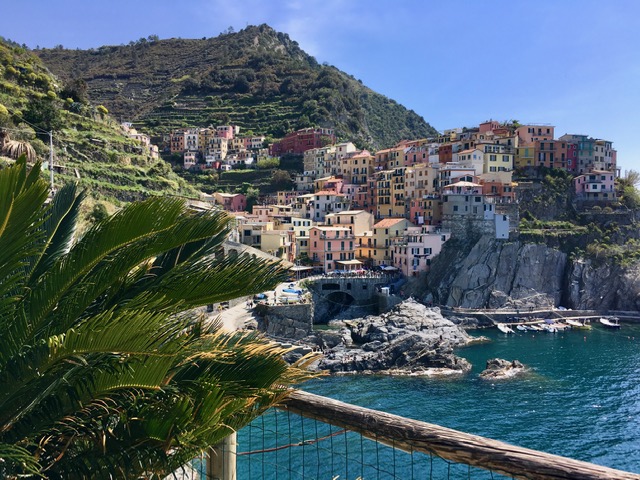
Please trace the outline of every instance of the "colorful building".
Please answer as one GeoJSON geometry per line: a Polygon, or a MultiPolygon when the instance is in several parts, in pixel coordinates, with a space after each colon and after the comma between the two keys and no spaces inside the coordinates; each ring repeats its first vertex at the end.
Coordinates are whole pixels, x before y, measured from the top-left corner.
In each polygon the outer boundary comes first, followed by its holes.
{"type": "Polygon", "coordinates": [[[269,150],[270,155],[274,156],[278,156],[289,153],[292,154],[302,154],[306,151],[311,149],[323,147],[335,143],[336,138],[333,130],[325,128],[305,128],[288,134],[281,140],[270,145],[269,150]]]}
{"type": "Polygon", "coordinates": [[[423,272],[427,272],[433,258],[439,254],[444,244],[451,236],[451,232],[443,232],[438,228],[430,226],[423,226],[419,227],[408,227],[405,232],[401,235],[392,239],[392,249],[391,247],[392,265],[406,276],[416,276],[423,272]]]}
{"type": "Polygon", "coordinates": [[[321,266],[324,272],[328,272],[334,270],[350,270],[360,263],[355,261],[355,236],[350,232],[348,228],[333,226],[315,226],[310,228],[310,240],[309,255],[312,261],[317,265],[321,266]]]}

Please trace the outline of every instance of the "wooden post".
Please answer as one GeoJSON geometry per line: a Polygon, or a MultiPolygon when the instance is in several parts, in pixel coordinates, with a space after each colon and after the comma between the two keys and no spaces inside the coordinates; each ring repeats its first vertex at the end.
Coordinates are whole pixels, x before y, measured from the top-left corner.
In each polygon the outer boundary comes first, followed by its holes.
{"type": "Polygon", "coordinates": [[[294,389],[280,407],[305,417],[315,419],[359,433],[365,437],[410,452],[417,451],[437,456],[450,461],[485,469],[510,476],[517,479],[596,480],[640,480],[640,475],[613,469],[594,464],[511,445],[506,443],[387,413],[360,407],[294,389]]]}
{"type": "Polygon", "coordinates": [[[237,442],[237,434],[234,432],[227,437],[221,442],[215,446],[209,449],[207,461],[206,476],[207,480],[236,480],[236,464],[237,442]]]}

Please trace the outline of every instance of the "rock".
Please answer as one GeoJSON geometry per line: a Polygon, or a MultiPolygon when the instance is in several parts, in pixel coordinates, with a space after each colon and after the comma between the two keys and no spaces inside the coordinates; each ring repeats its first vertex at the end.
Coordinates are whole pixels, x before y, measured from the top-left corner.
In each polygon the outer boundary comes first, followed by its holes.
{"type": "Polygon", "coordinates": [[[494,358],[487,361],[486,368],[483,372],[480,373],[480,377],[484,379],[498,380],[503,379],[512,378],[518,375],[521,375],[529,370],[520,362],[516,360],[512,361],[511,362],[503,359],[494,358]]]}
{"type": "MultiPolygon", "coordinates": [[[[357,372],[392,372],[396,374],[430,374],[442,372],[466,373],[472,367],[467,361],[454,355],[453,348],[466,345],[472,341],[466,332],[442,316],[439,309],[431,309],[409,298],[385,314],[347,321],[342,324],[351,333],[347,335],[341,330],[342,337],[353,342],[353,347],[346,348],[349,344],[343,341],[319,362],[318,368],[334,373],[357,372]]],[[[315,337],[323,337],[327,332],[318,332],[315,337]]]]}

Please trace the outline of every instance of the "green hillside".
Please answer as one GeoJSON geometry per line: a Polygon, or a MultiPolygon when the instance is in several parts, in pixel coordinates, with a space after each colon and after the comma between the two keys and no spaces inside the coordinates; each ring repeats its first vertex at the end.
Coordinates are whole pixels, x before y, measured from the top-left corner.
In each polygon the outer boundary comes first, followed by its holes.
{"type": "Polygon", "coordinates": [[[142,39],[125,46],[106,46],[90,50],[45,49],[36,51],[50,69],[66,83],[77,81],[86,82],[88,98],[95,104],[104,104],[118,120],[131,121],[158,135],[176,127],[234,124],[241,126],[244,131],[279,138],[292,129],[314,126],[335,128],[339,138],[351,140],[364,147],[377,148],[391,145],[404,138],[421,138],[435,133],[434,129],[414,112],[373,91],[351,76],[331,66],[320,65],[285,34],[277,32],[266,25],[248,27],[242,31],[199,40],[171,39],[166,40],[142,39]]]}
{"type": "Polygon", "coordinates": [[[0,40],[0,130],[11,139],[26,142],[33,146],[37,157],[46,161],[49,154],[47,131],[53,131],[55,163],[58,167],[55,180],[58,185],[66,181],[76,181],[89,188],[94,199],[112,202],[135,200],[151,195],[182,195],[197,198],[198,192],[171,170],[170,165],[162,160],[153,159],[141,144],[126,136],[124,131],[108,114],[103,106],[94,106],[87,99],[82,82],[61,83],[50,74],[40,59],[30,51],[12,43],[0,40]]]}

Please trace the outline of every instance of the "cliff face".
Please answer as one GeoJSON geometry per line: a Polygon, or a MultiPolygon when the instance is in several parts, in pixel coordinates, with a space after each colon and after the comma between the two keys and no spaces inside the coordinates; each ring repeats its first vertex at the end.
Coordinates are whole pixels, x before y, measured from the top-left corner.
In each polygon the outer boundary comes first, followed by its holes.
{"type": "Polygon", "coordinates": [[[596,265],[590,261],[579,260],[571,263],[568,273],[568,304],[574,309],[616,310],[635,311],[640,310],[640,265],[636,263],[623,267],[611,263],[596,265]]]}
{"type": "Polygon", "coordinates": [[[522,308],[542,306],[561,305],[576,309],[617,310],[640,310],[640,263],[623,266],[610,262],[599,264],[583,259],[569,259],[565,253],[545,245],[517,241],[505,242],[482,236],[470,249],[469,253],[456,263],[450,260],[460,259],[460,245],[456,245],[449,252],[445,251],[433,263],[428,279],[430,291],[438,302],[451,306],[470,308],[522,308]]]}

